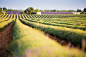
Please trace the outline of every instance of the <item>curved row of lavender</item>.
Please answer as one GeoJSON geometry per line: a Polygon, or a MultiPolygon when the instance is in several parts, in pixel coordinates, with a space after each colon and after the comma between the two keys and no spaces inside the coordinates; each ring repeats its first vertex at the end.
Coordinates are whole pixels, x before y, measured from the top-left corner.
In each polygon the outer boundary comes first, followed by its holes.
{"type": "Polygon", "coordinates": [[[19,14],[23,11],[7,11],[7,14],[19,14]]]}
{"type": "Polygon", "coordinates": [[[74,13],[68,12],[41,12],[41,14],[72,14],[74,13]]]}

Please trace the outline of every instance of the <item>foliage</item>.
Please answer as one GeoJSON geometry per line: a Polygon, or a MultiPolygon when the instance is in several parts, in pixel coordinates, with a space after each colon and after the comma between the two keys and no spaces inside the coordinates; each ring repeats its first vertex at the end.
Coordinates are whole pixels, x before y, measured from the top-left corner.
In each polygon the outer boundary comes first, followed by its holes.
{"type": "Polygon", "coordinates": [[[43,10],[38,10],[41,12],[43,12],[43,10]]]}
{"type": "Polygon", "coordinates": [[[3,11],[7,11],[7,8],[5,7],[3,7],[3,11]]]}
{"type": "Polygon", "coordinates": [[[23,11],[21,10],[17,10],[9,9],[6,11],[23,11]]]}
{"type": "Polygon", "coordinates": [[[79,13],[82,14],[86,14],[83,12],[79,13]]]}
{"type": "Polygon", "coordinates": [[[43,10],[45,11],[41,10],[39,11],[41,12],[76,12],[73,10],[58,10],[54,9],[52,10],[43,10]]]}
{"type": "Polygon", "coordinates": [[[47,10],[44,10],[44,12],[47,12],[47,10]]]}
{"type": "Polygon", "coordinates": [[[76,12],[73,10],[68,10],[68,12],[76,12]]]}
{"type": "Polygon", "coordinates": [[[24,14],[24,11],[22,11],[21,14],[24,14]]]}
{"type": "Polygon", "coordinates": [[[39,12],[39,9],[36,9],[35,12],[39,12]]]}
{"type": "Polygon", "coordinates": [[[32,7],[30,7],[26,9],[25,12],[27,14],[32,14],[34,12],[34,8],[32,7]]]}
{"type": "Polygon", "coordinates": [[[77,12],[81,12],[81,10],[79,9],[77,9],[77,12]]]}
{"type": "Polygon", "coordinates": [[[86,8],[84,8],[84,12],[86,12],[86,8]]]}
{"type": "Polygon", "coordinates": [[[8,9],[7,11],[14,11],[12,9],[8,9]]]}
{"type": "Polygon", "coordinates": [[[52,12],[57,12],[57,10],[55,9],[53,9],[52,12]]]}

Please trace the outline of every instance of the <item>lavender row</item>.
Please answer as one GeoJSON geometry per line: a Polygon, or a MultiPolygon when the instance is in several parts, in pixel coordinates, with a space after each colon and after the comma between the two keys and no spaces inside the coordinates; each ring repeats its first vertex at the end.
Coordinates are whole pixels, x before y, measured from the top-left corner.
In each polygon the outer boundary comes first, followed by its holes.
{"type": "Polygon", "coordinates": [[[23,11],[7,11],[7,14],[19,14],[23,11]]]}
{"type": "Polygon", "coordinates": [[[41,12],[41,14],[72,14],[74,13],[68,12],[41,12]]]}

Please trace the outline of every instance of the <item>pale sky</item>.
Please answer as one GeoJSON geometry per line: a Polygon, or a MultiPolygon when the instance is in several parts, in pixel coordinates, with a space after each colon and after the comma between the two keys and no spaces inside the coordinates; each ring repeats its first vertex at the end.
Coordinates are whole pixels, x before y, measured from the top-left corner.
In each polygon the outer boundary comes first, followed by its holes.
{"type": "Polygon", "coordinates": [[[86,8],[86,0],[0,0],[0,7],[7,7],[9,9],[15,9],[20,10],[24,10],[29,7],[33,7],[35,9],[39,9],[46,10],[44,9],[50,10],[54,9],[59,10],[75,10],[79,9],[84,10],[82,9],[86,8]]]}

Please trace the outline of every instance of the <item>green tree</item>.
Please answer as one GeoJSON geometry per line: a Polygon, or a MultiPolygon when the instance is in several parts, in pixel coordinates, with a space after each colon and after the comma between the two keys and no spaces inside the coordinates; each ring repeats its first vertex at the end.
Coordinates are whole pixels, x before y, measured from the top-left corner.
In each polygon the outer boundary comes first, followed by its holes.
{"type": "Polygon", "coordinates": [[[27,12],[30,10],[26,9],[25,12],[26,14],[30,14],[27,12]]]}
{"type": "Polygon", "coordinates": [[[50,11],[53,12],[53,10],[50,11]]]}
{"type": "Polygon", "coordinates": [[[79,14],[85,14],[83,11],[79,14]]]}
{"type": "Polygon", "coordinates": [[[3,7],[3,11],[7,11],[7,8],[5,7],[3,7]]]}
{"type": "Polygon", "coordinates": [[[57,12],[57,10],[55,9],[53,9],[53,12],[57,12]]]}
{"type": "Polygon", "coordinates": [[[86,12],[86,8],[84,8],[84,12],[86,12]]]}
{"type": "Polygon", "coordinates": [[[48,10],[44,10],[44,12],[48,12],[48,10]]]}
{"type": "Polygon", "coordinates": [[[32,7],[30,7],[26,9],[25,12],[27,14],[28,14],[34,13],[34,8],[32,7]]]}
{"type": "Polygon", "coordinates": [[[47,12],[51,12],[51,10],[47,10],[47,12]]]}
{"type": "Polygon", "coordinates": [[[68,12],[76,12],[73,10],[68,10],[68,12]]]}
{"type": "Polygon", "coordinates": [[[35,12],[39,12],[41,10],[37,9],[36,8],[35,12]]]}
{"type": "Polygon", "coordinates": [[[43,12],[43,10],[40,10],[40,12],[43,12]]]}
{"type": "Polygon", "coordinates": [[[77,9],[77,12],[81,12],[81,10],[79,9],[77,9]]]}

